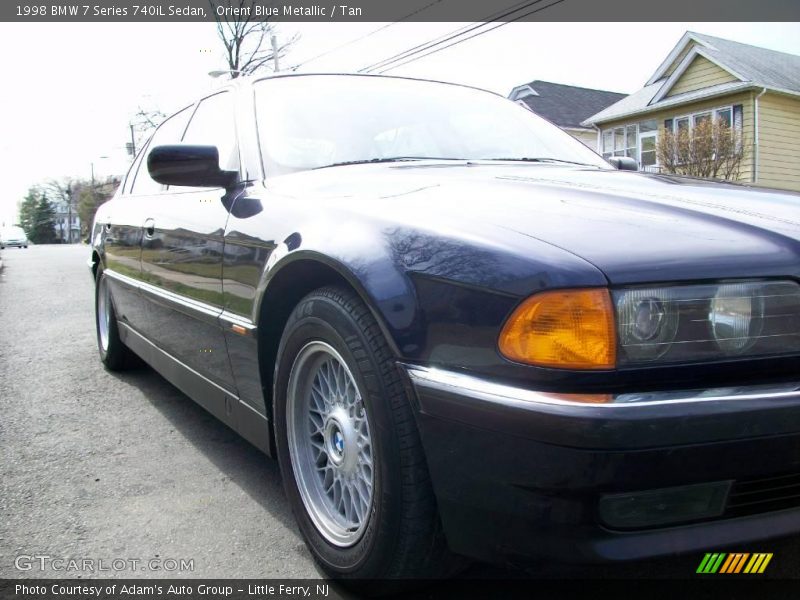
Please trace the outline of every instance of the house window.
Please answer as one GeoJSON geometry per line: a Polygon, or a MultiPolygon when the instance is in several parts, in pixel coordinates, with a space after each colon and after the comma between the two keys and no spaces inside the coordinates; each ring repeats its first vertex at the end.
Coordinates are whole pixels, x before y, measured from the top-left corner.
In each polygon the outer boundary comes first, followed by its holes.
{"type": "Polygon", "coordinates": [[[727,127],[732,127],[733,123],[732,114],[732,107],[726,107],[728,108],[718,109],[714,111],[715,117],[717,120],[723,122],[727,127]]]}
{"type": "Polygon", "coordinates": [[[603,135],[602,156],[605,158],[609,158],[613,153],[613,130],[604,130],[603,135]]]}
{"type": "Polygon", "coordinates": [[[658,123],[656,119],[651,119],[649,120],[643,121],[639,123],[639,129],[640,133],[646,133],[653,132],[657,131],[658,127],[658,123]]]}
{"type": "Polygon", "coordinates": [[[608,158],[612,156],[627,156],[638,160],[638,139],[637,124],[625,126],[603,131],[603,150],[602,154],[604,158],[608,158]]]}
{"type": "Polygon", "coordinates": [[[686,130],[690,131],[702,122],[710,120],[713,122],[720,121],[732,129],[741,130],[742,124],[741,116],[742,110],[742,105],[740,105],[717,108],[712,110],[695,113],[673,119],[667,119],[664,127],[676,133],[686,130]]]}
{"type": "MultiPolygon", "coordinates": [[[[693,127],[704,121],[720,122],[725,124],[731,130],[731,135],[741,134],[743,126],[743,105],[734,105],[718,108],[708,111],[699,112],[673,119],[667,119],[664,124],[666,129],[678,133],[687,129],[690,133],[693,127]]],[[[737,139],[737,148],[740,149],[742,141],[741,135],[737,139]]]]}
{"type": "Polygon", "coordinates": [[[706,112],[704,113],[700,113],[693,116],[693,127],[696,127],[705,122],[709,122],[712,118],[710,112],[706,112]]]}

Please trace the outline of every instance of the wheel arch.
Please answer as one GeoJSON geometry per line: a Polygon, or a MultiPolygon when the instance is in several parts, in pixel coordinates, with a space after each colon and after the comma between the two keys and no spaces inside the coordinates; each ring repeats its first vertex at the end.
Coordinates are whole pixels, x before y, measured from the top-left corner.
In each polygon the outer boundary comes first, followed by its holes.
{"type": "Polygon", "coordinates": [[[315,290],[332,285],[337,285],[354,291],[373,314],[395,357],[400,357],[400,353],[384,317],[367,291],[352,272],[339,262],[315,253],[298,253],[286,257],[282,263],[272,268],[263,292],[260,296],[257,311],[257,342],[259,371],[268,419],[272,422],[272,405],[274,376],[280,340],[291,312],[304,297],[315,290]]]}
{"type": "Polygon", "coordinates": [[[93,279],[96,279],[98,269],[101,263],[100,255],[97,250],[93,250],[91,257],[91,270],[93,279]]]}

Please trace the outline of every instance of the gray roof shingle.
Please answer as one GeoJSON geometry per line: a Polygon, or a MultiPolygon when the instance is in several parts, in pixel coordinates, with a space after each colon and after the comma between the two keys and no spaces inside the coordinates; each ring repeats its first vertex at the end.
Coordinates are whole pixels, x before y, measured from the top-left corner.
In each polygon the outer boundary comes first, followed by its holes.
{"type": "Polygon", "coordinates": [[[800,56],[776,51],[702,34],[692,32],[693,36],[706,44],[705,50],[745,79],[759,86],[782,89],[800,93],[800,56]]]}
{"type": "Polygon", "coordinates": [[[566,85],[536,80],[526,84],[538,94],[525,97],[520,100],[528,106],[534,112],[561,127],[569,127],[578,128],[582,127],[581,122],[610,105],[626,97],[625,94],[566,85]]]}

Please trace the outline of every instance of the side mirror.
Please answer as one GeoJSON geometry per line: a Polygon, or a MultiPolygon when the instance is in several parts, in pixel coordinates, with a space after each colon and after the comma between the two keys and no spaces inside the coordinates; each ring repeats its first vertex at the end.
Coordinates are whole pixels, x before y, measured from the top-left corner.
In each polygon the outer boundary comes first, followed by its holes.
{"type": "Polygon", "coordinates": [[[629,157],[609,157],[608,162],[618,170],[638,171],[638,165],[637,161],[629,157]]]}
{"type": "Polygon", "coordinates": [[[219,187],[228,188],[235,184],[238,178],[238,171],[225,171],[219,168],[219,153],[216,146],[178,144],[157,146],[150,150],[147,160],[148,173],[156,182],[167,185],[201,187],[219,187]]]}

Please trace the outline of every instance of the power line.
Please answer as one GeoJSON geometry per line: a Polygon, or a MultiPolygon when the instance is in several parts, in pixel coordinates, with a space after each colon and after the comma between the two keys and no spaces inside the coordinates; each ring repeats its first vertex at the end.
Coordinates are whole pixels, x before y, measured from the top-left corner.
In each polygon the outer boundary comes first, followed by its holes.
{"type": "Polygon", "coordinates": [[[382,26],[360,37],[351,40],[328,50],[289,68],[290,71],[295,71],[299,68],[309,63],[349,46],[368,38],[377,33],[395,25],[408,19],[443,1],[444,0],[433,0],[433,1],[395,21],[382,26]]]}
{"type": "Polygon", "coordinates": [[[359,72],[368,73],[413,56],[483,27],[495,21],[505,18],[540,2],[544,0],[524,0],[511,6],[500,10],[485,17],[479,22],[470,24],[444,34],[438,37],[372,64],[359,70],[359,72]]]}
{"type": "MultiPolygon", "coordinates": [[[[409,59],[379,71],[379,75],[389,71],[411,63],[454,46],[479,36],[490,32],[534,14],[552,7],[565,1],[566,0],[556,0],[547,5],[542,6],[511,19],[498,24],[488,29],[476,33],[466,38],[459,39],[448,45],[443,47],[433,49],[429,52],[418,56],[412,56],[409,59]]],[[[544,0],[537,0],[530,5],[537,4],[544,0]]]]}

